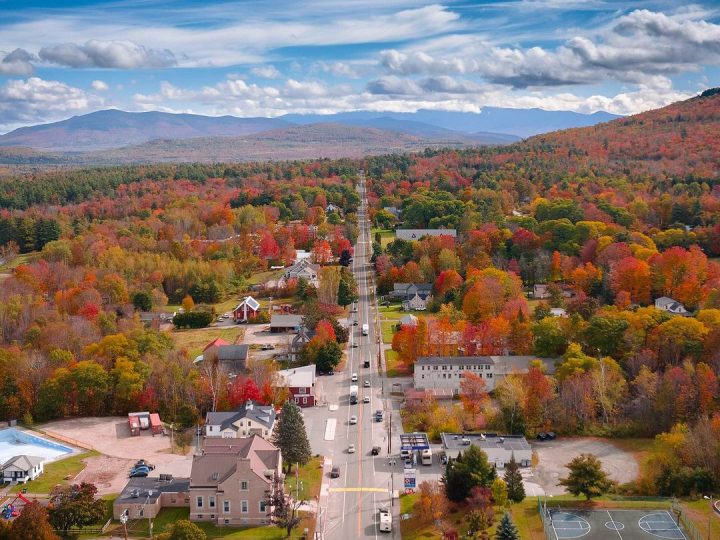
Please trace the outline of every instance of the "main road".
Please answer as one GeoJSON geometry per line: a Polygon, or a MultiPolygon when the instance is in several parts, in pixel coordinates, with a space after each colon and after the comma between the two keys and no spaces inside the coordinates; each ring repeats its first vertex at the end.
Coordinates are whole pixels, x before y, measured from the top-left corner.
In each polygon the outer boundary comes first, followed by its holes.
{"type": "MultiPolygon", "coordinates": [[[[380,336],[376,322],[378,314],[374,290],[374,273],[370,262],[371,250],[370,228],[368,219],[365,177],[359,174],[358,189],[361,199],[358,215],[359,234],[355,248],[352,269],[357,282],[359,299],[349,317],[350,331],[347,368],[331,377],[323,377],[322,382],[327,403],[338,405],[328,408],[328,420],[335,423],[334,432],[330,425],[325,437],[330,440],[330,449],[320,501],[317,538],[332,540],[348,540],[358,538],[375,538],[388,535],[379,531],[378,509],[382,506],[391,507],[391,493],[398,480],[402,483],[402,475],[392,473],[388,456],[392,412],[379,361],[380,336]],[[359,388],[358,404],[350,404],[349,392],[351,384],[357,384],[359,388]],[[340,467],[340,478],[330,479],[327,474],[330,466],[340,467]],[[384,410],[384,420],[379,422],[374,419],[376,410],[384,410]],[[379,457],[370,454],[374,445],[381,448],[379,457]],[[368,336],[362,333],[363,324],[368,326],[368,336]],[[351,382],[352,374],[357,374],[358,382],[351,382]],[[355,445],[354,453],[347,452],[350,445],[355,445]],[[349,423],[352,416],[357,417],[357,423],[349,423]],[[370,368],[362,367],[367,359],[370,368]],[[364,403],[365,396],[369,397],[369,403],[364,403]]],[[[394,511],[392,537],[399,538],[399,525],[394,511]]]]}

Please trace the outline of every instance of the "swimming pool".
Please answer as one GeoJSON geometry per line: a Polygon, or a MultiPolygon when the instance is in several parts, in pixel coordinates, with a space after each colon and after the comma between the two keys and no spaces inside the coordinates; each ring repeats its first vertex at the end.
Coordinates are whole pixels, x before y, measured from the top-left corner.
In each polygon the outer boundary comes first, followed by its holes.
{"type": "Polygon", "coordinates": [[[0,431],[0,463],[4,463],[11,458],[17,455],[26,455],[43,457],[46,462],[54,461],[72,454],[74,450],[69,447],[46,439],[26,431],[21,430],[14,428],[8,428],[0,431]]]}

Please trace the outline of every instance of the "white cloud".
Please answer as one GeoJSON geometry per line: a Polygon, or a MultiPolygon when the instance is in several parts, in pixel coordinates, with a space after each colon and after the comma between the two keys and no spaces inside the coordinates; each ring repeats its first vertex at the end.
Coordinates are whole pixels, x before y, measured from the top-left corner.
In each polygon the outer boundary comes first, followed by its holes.
{"type": "Polygon", "coordinates": [[[73,114],[85,113],[98,108],[103,105],[102,99],[77,88],[58,81],[46,80],[36,77],[31,77],[25,80],[9,80],[0,90],[0,128],[9,129],[20,124],[30,124],[60,119],[73,114]]]}
{"type": "Polygon", "coordinates": [[[25,50],[20,48],[17,48],[9,53],[0,52],[0,75],[17,76],[26,76],[31,75],[34,71],[33,65],[30,62],[36,59],[32,54],[25,50]]]}
{"type": "Polygon", "coordinates": [[[102,92],[109,90],[109,88],[108,84],[101,80],[96,80],[92,81],[91,86],[94,90],[102,92]]]}
{"type": "Polygon", "coordinates": [[[282,74],[272,65],[268,65],[266,66],[261,66],[251,69],[251,73],[259,77],[266,78],[277,78],[282,74]]]}
{"type": "Polygon", "coordinates": [[[47,62],[75,68],[86,68],[90,67],[103,68],[135,69],[140,68],[159,68],[175,65],[177,61],[174,54],[169,49],[151,49],[128,40],[104,41],[94,39],[88,41],[83,45],[72,43],[65,43],[41,48],[38,54],[41,59],[47,62]]]}

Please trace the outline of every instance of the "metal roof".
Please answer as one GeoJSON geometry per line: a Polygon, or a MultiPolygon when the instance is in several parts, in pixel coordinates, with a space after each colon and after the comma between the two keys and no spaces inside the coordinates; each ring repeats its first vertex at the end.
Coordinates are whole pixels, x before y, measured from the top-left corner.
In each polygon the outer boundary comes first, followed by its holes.
{"type": "Polygon", "coordinates": [[[430,448],[429,440],[426,433],[418,432],[412,433],[404,433],[400,434],[401,444],[401,449],[406,450],[424,450],[430,448]]]}
{"type": "Polygon", "coordinates": [[[508,452],[524,450],[530,450],[531,448],[524,436],[510,435],[500,435],[493,433],[474,433],[454,434],[442,433],[441,438],[444,448],[451,450],[465,450],[472,445],[476,446],[482,449],[491,449],[502,448],[508,452]]]}

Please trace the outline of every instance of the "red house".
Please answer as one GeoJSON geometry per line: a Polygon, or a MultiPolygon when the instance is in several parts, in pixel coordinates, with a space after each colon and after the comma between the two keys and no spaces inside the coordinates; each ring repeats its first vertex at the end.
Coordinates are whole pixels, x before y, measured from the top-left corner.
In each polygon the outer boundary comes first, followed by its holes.
{"type": "Polygon", "coordinates": [[[315,396],[316,366],[312,363],[311,365],[278,371],[278,385],[287,387],[292,397],[296,404],[301,407],[312,407],[315,403],[315,396]]]}
{"type": "Polygon", "coordinates": [[[236,322],[246,322],[255,318],[258,314],[260,310],[260,304],[253,297],[249,296],[243,299],[233,311],[233,320],[236,322]]]}

